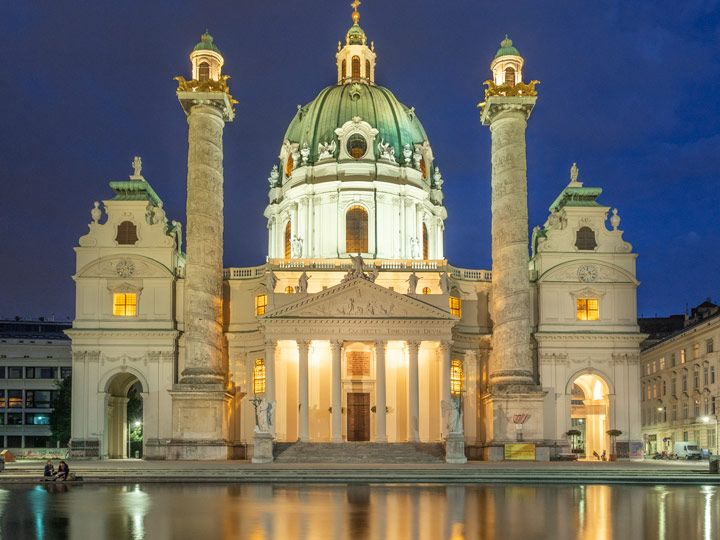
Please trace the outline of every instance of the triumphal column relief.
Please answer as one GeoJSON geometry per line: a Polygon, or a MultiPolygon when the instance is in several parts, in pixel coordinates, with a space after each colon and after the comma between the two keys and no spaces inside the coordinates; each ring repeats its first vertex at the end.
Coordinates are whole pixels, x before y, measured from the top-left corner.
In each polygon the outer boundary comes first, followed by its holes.
{"type": "Polygon", "coordinates": [[[544,395],[535,381],[534,359],[531,349],[531,314],[528,239],[527,170],[525,132],[528,119],[537,99],[535,88],[536,81],[526,84],[522,82],[523,60],[507,36],[491,65],[493,80],[486,82],[487,88],[481,116],[483,125],[489,126],[492,136],[492,280],[492,314],[493,324],[492,352],[489,374],[489,393],[484,396],[486,440],[489,444],[487,459],[502,459],[502,444],[522,440],[538,442],[543,439],[542,403],[544,395]],[[515,420],[525,421],[519,429],[515,420]]]}
{"type": "Polygon", "coordinates": [[[224,60],[207,31],[191,53],[192,80],[176,77],[179,83],[177,94],[188,120],[187,239],[184,293],[185,297],[184,341],[185,345],[184,367],[180,373],[179,384],[173,385],[173,437],[168,450],[170,459],[226,459],[228,455],[227,403],[230,399],[223,354],[224,338],[222,328],[223,210],[223,131],[225,122],[233,121],[233,102],[227,87],[228,75],[220,75],[224,60]]]}

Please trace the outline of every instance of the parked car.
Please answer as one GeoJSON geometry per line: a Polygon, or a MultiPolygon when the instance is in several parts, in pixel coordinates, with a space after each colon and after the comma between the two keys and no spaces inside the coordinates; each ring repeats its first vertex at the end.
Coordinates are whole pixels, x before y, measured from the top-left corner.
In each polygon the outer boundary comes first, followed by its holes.
{"type": "Polygon", "coordinates": [[[696,459],[700,460],[702,458],[702,454],[698,447],[697,442],[684,441],[679,442],[675,442],[674,447],[674,454],[677,459],[696,459]]]}

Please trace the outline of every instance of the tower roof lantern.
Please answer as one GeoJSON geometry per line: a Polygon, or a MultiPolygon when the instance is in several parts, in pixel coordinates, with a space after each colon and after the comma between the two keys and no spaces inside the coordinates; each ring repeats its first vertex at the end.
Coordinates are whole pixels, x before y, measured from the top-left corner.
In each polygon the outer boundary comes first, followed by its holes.
{"type": "Polygon", "coordinates": [[[496,59],[502,56],[520,56],[519,51],[513,46],[513,42],[506,33],[505,39],[501,43],[501,48],[497,52],[494,58],[496,59]]]}
{"type": "Polygon", "coordinates": [[[213,37],[209,33],[207,28],[205,32],[201,37],[201,41],[194,46],[193,51],[209,50],[217,53],[221,54],[219,48],[215,45],[213,41],[213,37]]]}
{"type": "Polygon", "coordinates": [[[354,11],[351,13],[353,24],[347,32],[345,45],[341,47],[339,42],[336,57],[336,61],[338,76],[338,84],[357,83],[365,83],[374,84],[376,56],[374,52],[374,44],[368,46],[366,33],[359,25],[360,13],[356,10],[361,3],[359,0],[355,0],[350,4],[354,11]]]}

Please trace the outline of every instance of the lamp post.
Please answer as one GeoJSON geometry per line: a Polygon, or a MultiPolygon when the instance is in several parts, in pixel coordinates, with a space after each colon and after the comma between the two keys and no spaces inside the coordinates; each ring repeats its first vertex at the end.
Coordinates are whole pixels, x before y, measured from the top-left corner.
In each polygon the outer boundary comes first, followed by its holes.
{"type": "MultiPolygon", "coordinates": [[[[715,427],[714,438],[715,438],[716,456],[720,454],[718,450],[718,418],[716,413],[713,418],[714,418],[715,427]]],[[[705,415],[702,419],[704,423],[709,423],[710,421],[710,417],[706,416],[705,415]]]]}

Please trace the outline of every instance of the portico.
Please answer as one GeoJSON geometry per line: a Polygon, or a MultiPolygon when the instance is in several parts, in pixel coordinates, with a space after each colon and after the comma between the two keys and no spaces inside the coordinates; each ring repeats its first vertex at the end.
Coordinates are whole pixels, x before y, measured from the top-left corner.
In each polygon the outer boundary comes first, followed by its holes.
{"type": "Polygon", "coordinates": [[[266,399],[276,402],[274,433],[277,441],[352,442],[439,442],[443,438],[440,400],[450,399],[450,368],[451,330],[457,321],[450,313],[413,297],[399,294],[359,277],[269,312],[261,319],[266,335],[266,399]]]}

